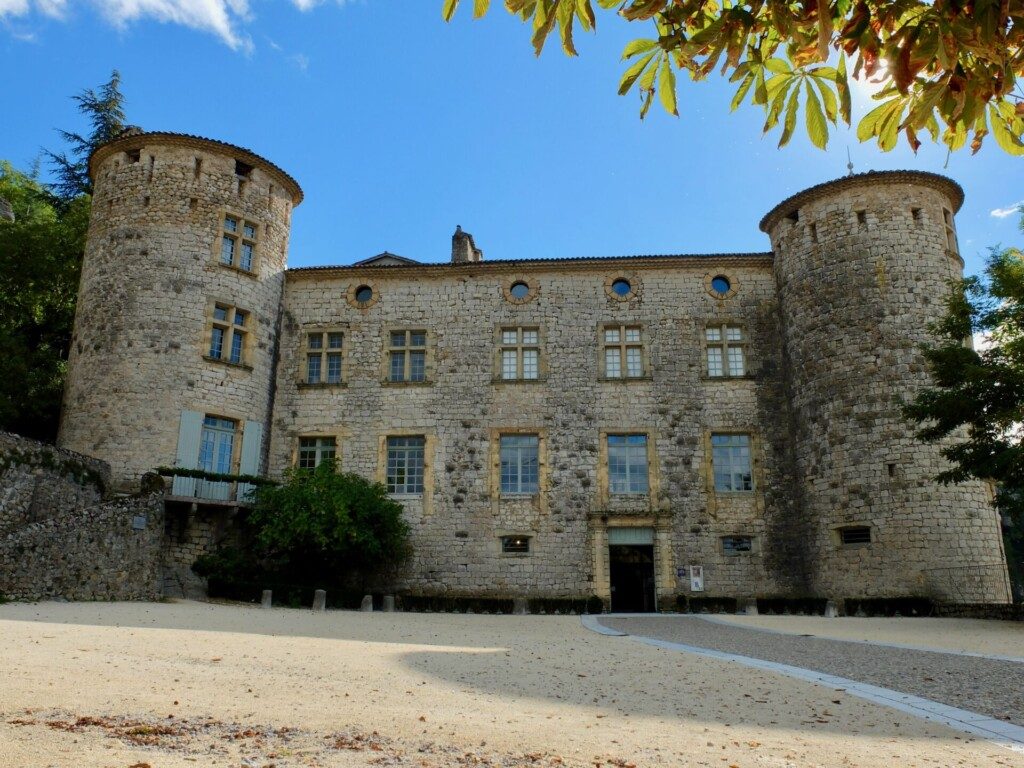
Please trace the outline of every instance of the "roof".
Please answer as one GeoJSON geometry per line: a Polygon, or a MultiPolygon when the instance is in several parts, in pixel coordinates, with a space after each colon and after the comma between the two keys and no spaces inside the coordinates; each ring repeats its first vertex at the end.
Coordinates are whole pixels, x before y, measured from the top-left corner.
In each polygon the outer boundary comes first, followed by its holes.
{"type": "Polygon", "coordinates": [[[297,181],[280,167],[261,156],[246,148],[213,139],[190,134],[167,132],[149,132],[128,128],[117,137],[96,148],[90,155],[88,160],[89,174],[93,177],[95,164],[115,152],[142,148],[148,144],[156,142],[205,150],[212,150],[222,153],[229,154],[246,163],[257,167],[275,177],[290,194],[294,205],[301,204],[303,197],[303,193],[297,181]]]}
{"type": "Polygon", "coordinates": [[[955,212],[959,210],[964,200],[964,193],[960,185],[948,177],[933,173],[920,171],[896,170],[898,171],[870,171],[858,174],[854,174],[810,187],[785,199],[773,208],[760,220],[759,227],[763,232],[767,232],[783,217],[791,213],[805,203],[850,187],[866,184],[909,183],[930,186],[950,196],[955,212]]]}
{"type": "Polygon", "coordinates": [[[485,271],[506,272],[515,272],[527,267],[558,267],[585,268],[590,266],[619,264],[625,267],[662,267],[670,265],[692,265],[704,262],[752,262],[759,263],[770,262],[773,258],[773,252],[751,252],[746,253],[690,254],[665,254],[610,256],[594,256],[551,258],[537,258],[457,263],[450,262],[394,264],[371,264],[377,257],[350,265],[330,265],[289,268],[287,273],[296,277],[319,275],[343,274],[369,267],[375,270],[392,270],[399,273],[406,272],[437,273],[485,271]]]}

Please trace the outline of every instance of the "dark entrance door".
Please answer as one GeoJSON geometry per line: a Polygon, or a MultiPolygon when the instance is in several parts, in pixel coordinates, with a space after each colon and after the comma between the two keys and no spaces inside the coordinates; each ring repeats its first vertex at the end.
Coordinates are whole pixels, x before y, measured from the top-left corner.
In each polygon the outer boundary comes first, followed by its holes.
{"type": "Polygon", "coordinates": [[[654,557],[652,545],[621,545],[611,544],[609,548],[610,582],[611,592],[611,611],[616,612],[653,612],[656,608],[655,598],[654,557]]]}

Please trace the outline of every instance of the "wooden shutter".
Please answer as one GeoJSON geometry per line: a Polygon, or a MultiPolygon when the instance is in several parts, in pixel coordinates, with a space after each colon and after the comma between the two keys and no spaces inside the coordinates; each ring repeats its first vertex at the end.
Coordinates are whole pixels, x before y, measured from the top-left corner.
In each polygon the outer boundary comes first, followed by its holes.
{"type": "MultiPolygon", "coordinates": [[[[258,475],[260,471],[260,459],[262,451],[262,423],[254,421],[246,421],[242,437],[239,474],[246,475],[258,475]]],[[[255,485],[239,483],[237,497],[238,501],[245,501],[248,494],[255,490],[255,485]]]]}
{"type": "MultiPolygon", "coordinates": [[[[175,466],[187,469],[194,469],[198,467],[203,414],[195,411],[182,411],[179,426],[179,433],[175,466]]],[[[194,497],[196,493],[196,479],[187,477],[174,477],[172,485],[172,496],[194,497]]]]}

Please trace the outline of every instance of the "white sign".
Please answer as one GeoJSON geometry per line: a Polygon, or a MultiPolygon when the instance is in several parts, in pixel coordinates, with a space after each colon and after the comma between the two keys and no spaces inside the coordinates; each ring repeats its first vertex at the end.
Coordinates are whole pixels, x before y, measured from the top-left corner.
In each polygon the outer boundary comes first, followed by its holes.
{"type": "Polygon", "coordinates": [[[690,589],[694,592],[704,592],[704,575],[703,566],[697,565],[689,565],[690,579],[690,589]]]}

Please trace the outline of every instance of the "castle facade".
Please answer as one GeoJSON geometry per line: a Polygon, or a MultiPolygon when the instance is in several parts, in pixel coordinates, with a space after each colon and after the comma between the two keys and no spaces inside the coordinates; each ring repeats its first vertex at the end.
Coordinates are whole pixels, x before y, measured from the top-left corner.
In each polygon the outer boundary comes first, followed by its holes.
{"type": "MultiPolygon", "coordinates": [[[[158,465],[174,465],[216,472],[278,476],[287,468],[337,459],[343,469],[382,481],[405,508],[416,552],[398,587],[409,593],[459,596],[600,597],[615,610],[651,610],[685,596],[857,598],[919,596],[950,602],[1007,602],[1011,596],[991,489],[981,482],[942,486],[933,479],[944,466],[938,447],[917,441],[899,406],[928,381],[920,346],[942,313],[949,280],[963,274],[953,222],[963,191],[948,178],[917,172],[866,173],[815,186],[781,202],[760,221],[773,249],[765,253],[486,260],[470,234],[456,230],[450,263],[421,263],[386,253],[353,265],[286,269],[290,222],[303,193],[289,174],[248,150],[195,136],[134,131],[96,150],[89,163],[95,187],[59,445],[109,462],[125,490],[158,465]]],[[[167,491],[168,504],[231,508],[245,489],[230,483],[177,477],[167,491]]]]}

